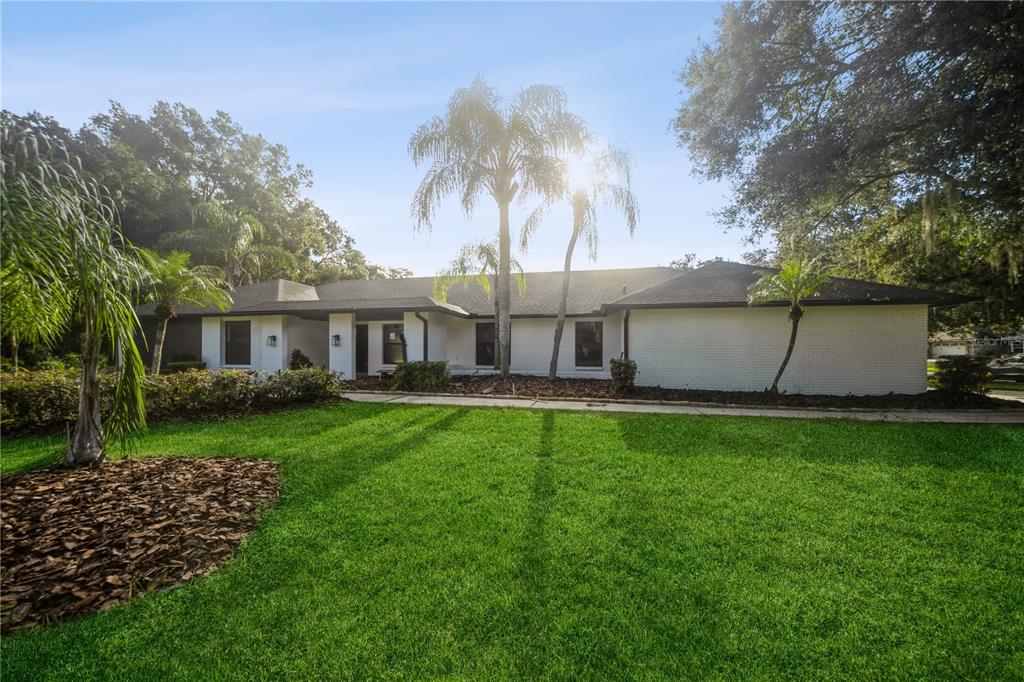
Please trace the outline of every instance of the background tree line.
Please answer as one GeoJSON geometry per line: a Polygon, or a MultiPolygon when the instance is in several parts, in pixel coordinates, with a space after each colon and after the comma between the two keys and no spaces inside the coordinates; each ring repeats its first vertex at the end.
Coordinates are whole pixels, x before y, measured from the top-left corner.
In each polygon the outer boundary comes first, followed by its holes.
{"type": "Polygon", "coordinates": [[[349,233],[302,192],[312,185],[312,173],[300,163],[293,163],[285,147],[244,131],[227,113],[220,111],[206,120],[194,109],[179,103],[158,102],[146,116],[132,113],[113,101],[107,111],[95,114],[77,133],[63,127],[54,118],[35,112],[20,116],[4,110],[5,124],[16,129],[34,129],[39,137],[63,146],[80,160],[84,174],[107,190],[118,209],[122,233],[133,245],[161,251],[182,250],[190,252],[195,264],[221,267],[232,286],[278,277],[314,284],[338,280],[407,276],[409,270],[369,264],[349,233]]]}
{"type": "Polygon", "coordinates": [[[686,96],[673,124],[680,144],[689,150],[699,176],[732,183],[734,200],[719,216],[726,228],[743,230],[753,245],[768,240],[772,246],[748,254],[749,261],[778,264],[798,255],[825,254],[839,275],[961,292],[982,297],[982,302],[936,311],[934,324],[1006,332],[1024,326],[1024,161],[1024,7],[1019,3],[758,3],[727,4],[713,39],[695,52],[680,77],[686,96]]]}

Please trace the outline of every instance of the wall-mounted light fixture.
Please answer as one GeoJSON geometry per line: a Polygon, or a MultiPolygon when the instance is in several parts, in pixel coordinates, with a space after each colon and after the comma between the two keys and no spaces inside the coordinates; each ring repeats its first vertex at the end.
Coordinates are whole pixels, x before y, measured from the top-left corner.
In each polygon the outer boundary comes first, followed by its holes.
{"type": "Polygon", "coordinates": [[[269,335],[267,338],[267,346],[274,347],[277,345],[277,336],[275,335],[269,335]]]}
{"type": "Polygon", "coordinates": [[[334,346],[340,346],[341,344],[341,338],[340,334],[335,334],[331,336],[331,345],[334,346]]]}

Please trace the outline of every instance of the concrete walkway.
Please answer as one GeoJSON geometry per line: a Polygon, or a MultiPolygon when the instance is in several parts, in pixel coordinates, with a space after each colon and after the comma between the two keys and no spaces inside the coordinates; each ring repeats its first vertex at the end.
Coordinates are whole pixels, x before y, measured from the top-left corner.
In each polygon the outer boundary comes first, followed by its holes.
{"type": "Polygon", "coordinates": [[[367,402],[453,406],[549,409],[597,412],[611,412],[766,417],[824,419],[848,419],[866,421],[981,424],[1024,424],[1024,410],[879,410],[746,407],[716,407],[671,404],[592,401],[472,396],[362,392],[345,392],[344,397],[360,402],[367,402]]]}

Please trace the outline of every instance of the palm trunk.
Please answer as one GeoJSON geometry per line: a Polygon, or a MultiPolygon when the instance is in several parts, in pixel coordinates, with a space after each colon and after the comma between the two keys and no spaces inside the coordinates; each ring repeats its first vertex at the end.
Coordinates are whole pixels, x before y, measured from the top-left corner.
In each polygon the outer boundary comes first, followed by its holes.
{"type": "Polygon", "coordinates": [[[156,332],[153,347],[153,353],[151,365],[151,373],[158,376],[162,363],[162,355],[168,323],[170,318],[163,315],[158,317],[156,332]]]}
{"type": "MultiPolygon", "coordinates": [[[[494,320],[495,340],[498,340],[498,333],[500,312],[497,297],[495,296],[494,308],[495,306],[494,320]]],[[[498,354],[495,354],[494,359],[494,368],[498,369],[500,365],[498,354]]]]}
{"type": "Polygon", "coordinates": [[[792,327],[788,346],[786,354],[776,375],[770,390],[774,393],[778,393],[778,384],[787,366],[793,352],[797,335],[798,327],[802,314],[802,310],[795,310],[790,313],[790,318],[792,321],[792,327]]]}
{"type": "Polygon", "coordinates": [[[575,246],[579,233],[579,220],[574,216],[574,225],[572,235],[566,251],[562,282],[562,291],[559,306],[558,316],[556,322],[552,355],[549,367],[549,380],[554,381],[557,376],[557,370],[560,345],[566,319],[567,299],[570,283],[571,263],[575,246]]]}
{"type": "Polygon", "coordinates": [[[499,363],[500,375],[504,378],[508,378],[510,366],[510,247],[509,220],[509,201],[502,200],[500,204],[499,255],[499,268],[497,286],[497,294],[499,315],[498,328],[499,363]]]}
{"type": "Polygon", "coordinates": [[[105,453],[100,411],[99,360],[101,345],[99,336],[96,332],[93,316],[86,314],[86,330],[83,334],[82,364],[77,421],[66,454],[66,464],[71,465],[99,464],[103,461],[105,453]]]}

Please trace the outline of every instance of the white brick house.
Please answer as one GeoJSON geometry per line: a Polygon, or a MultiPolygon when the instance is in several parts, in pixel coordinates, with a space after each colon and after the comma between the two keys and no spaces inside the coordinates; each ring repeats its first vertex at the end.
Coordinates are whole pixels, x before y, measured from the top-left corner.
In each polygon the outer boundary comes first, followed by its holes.
{"type": "MultiPolygon", "coordinates": [[[[433,298],[431,277],[389,280],[351,280],[314,287],[278,279],[239,288],[230,311],[183,308],[169,326],[166,357],[192,355],[205,361],[209,369],[237,368],[271,372],[287,369],[292,350],[299,349],[317,365],[350,377],[379,374],[406,360],[444,360],[454,374],[494,372],[494,306],[475,283],[453,288],[446,303],[433,298]]],[[[761,390],[769,385],[785,351],[790,325],[783,303],[750,309],[746,304],[746,291],[762,269],[737,263],[715,262],[685,273],[663,267],[572,272],[566,325],[559,355],[559,376],[608,378],[610,358],[624,356],[638,362],[638,384],[680,388],[761,390]]],[[[926,390],[927,312],[929,305],[952,305],[970,300],[963,296],[836,278],[819,295],[807,301],[796,347],[780,388],[791,393],[863,394],[918,393],[926,390]]],[[[525,294],[512,297],[512,372],[524,374],[547,374],[561,283],[561,272],[527,273],[525,294]]],[[[145,323],[153,311],[145,305],[138,310],[145,323]]]]}

